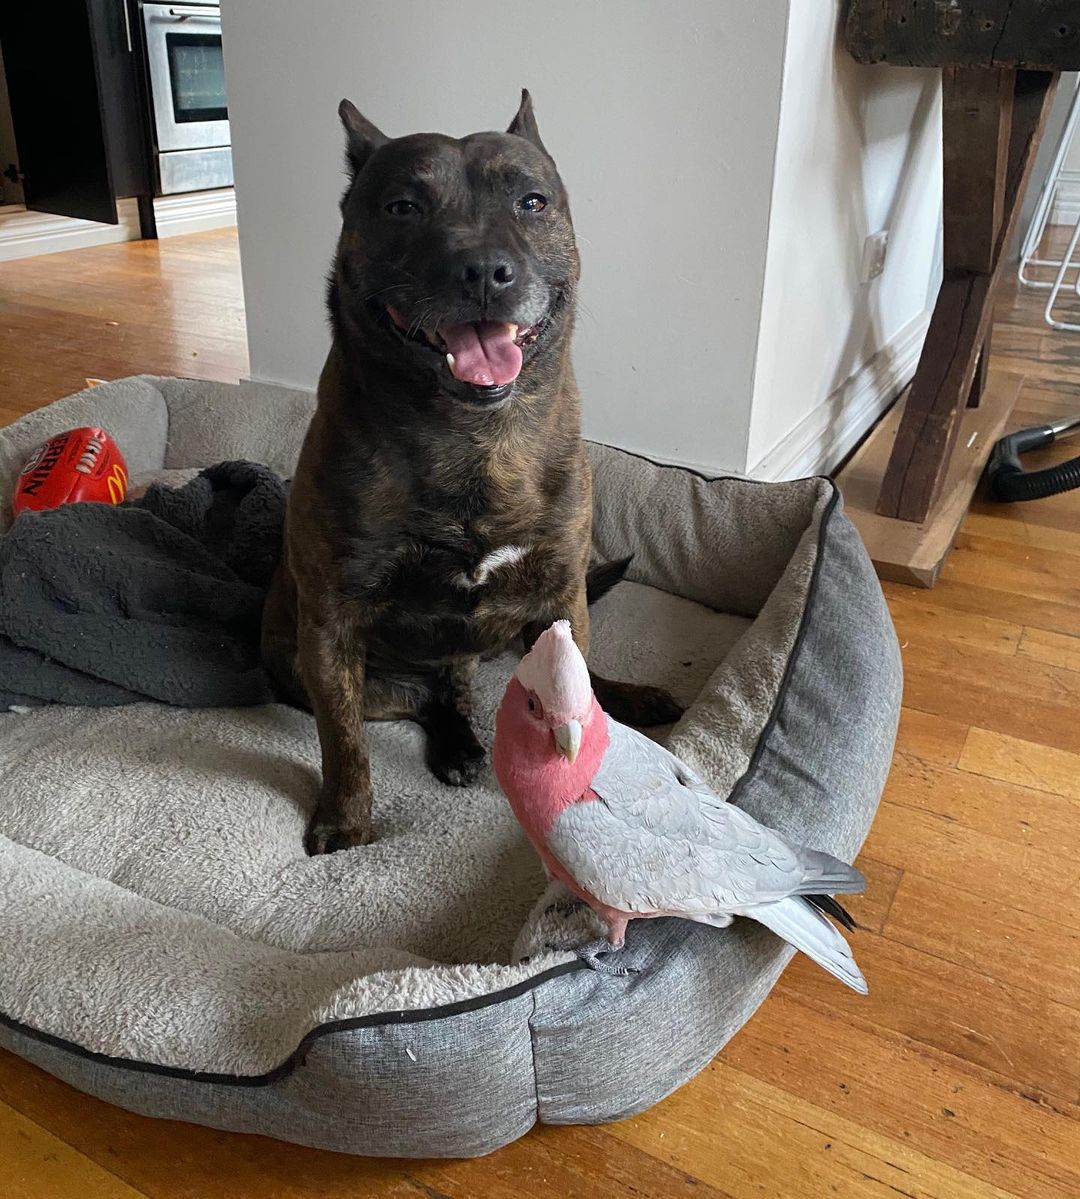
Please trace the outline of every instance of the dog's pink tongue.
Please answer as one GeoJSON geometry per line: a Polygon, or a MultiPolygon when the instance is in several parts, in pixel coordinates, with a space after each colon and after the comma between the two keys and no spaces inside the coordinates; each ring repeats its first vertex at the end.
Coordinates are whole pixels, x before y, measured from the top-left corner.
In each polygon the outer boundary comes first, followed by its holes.
{"type": "Polygon", "coordinates": [[[449,365],[454,376],[461,381],[480,386],[500,386],[513,382],[520,372],[523,360],[522,349],[515,343],[516,325],[485,321],[474,324],[456,324],[439,328],[439,332],[453,360],[449,365]]]}

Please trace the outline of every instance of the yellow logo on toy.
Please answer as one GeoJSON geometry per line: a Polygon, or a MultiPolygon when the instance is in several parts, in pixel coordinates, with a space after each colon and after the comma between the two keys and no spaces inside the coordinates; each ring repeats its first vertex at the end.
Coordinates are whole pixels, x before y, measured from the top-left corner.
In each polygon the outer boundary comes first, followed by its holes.
{"type": "Polygon", "coordinates": [[[127,486],[127,478],[124,470],[119,463],[113,463],[111,470],[106,481],[111,502],[115,505],[120,504],[125,498],[127,486]]]}

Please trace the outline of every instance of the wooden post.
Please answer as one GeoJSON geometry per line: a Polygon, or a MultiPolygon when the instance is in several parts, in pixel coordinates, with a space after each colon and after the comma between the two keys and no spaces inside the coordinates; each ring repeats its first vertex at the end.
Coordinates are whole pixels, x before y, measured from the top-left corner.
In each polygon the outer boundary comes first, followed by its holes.
{"type": "Polygon", "coordinates": [[[1003,76],[1012,77],[1012,71],[983,71],[984,80],[972,80],[968,70],[947,73],[944,113],[946,184],[959,189],[967,168],[984,182],[981,200],[962,187],[970,202],[946,193],[946,269],[927,336],[878,499],[878,514],[918,523],[924,522],[942,486],[963,412],[973,391],[978,353],[986,339],[991,313],[991,294],[1004,248],[1010,240],[1056,82],[1056,75],[1044,72],[1017,71],[1012,102],[1002,102],[1003,76]],[[1011,107],[1007,152],[1001,152],[1005,111],[1011,107]]]}
{"type": "Polygon", "coordinates": [[[1016,72],[1008,69],[946,68],[942,81],[944,269],[962,270],[991,275],[996,265],[997,241],[1002,222],[1016,72]]]}

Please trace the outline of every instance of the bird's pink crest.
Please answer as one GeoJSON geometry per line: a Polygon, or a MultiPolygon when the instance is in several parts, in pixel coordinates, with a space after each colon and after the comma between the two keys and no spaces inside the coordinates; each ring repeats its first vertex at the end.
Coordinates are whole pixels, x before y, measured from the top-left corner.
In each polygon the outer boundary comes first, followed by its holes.
{"type": "Polygon", "coordinates": [[[515,673],[524,688],[536,695],[549,719],[560,723],[571,720],[585,721],[591,712],[593,693],[588,669],[584,658],[573,639],[570,622],[561,619],[542,633],[530,651],[520,662],[515,673]]]}

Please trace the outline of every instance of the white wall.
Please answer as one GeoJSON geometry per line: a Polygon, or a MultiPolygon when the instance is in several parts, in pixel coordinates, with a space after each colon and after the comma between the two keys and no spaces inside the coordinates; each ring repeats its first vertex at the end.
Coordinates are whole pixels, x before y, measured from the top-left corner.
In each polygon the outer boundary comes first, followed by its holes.
{"type": "Polygon", "coordinates": [[[838,1],[820,0],[791,6],[784,71],[776,165],[747,460],[751,474],[776,479],[829,470],[837,464],[913,372],[939,279],[941,193],[940,72],[858,66],[837,44],[838,1]],[[865,236],[883,229],[890,231],[885,273],[867,284],[859,282],[865,236]]]}
{"type": "Polygon", "coordinates": [[[345,94],[390,135],[435,128],[455,135],[508,123],[522,83],[533,91],[542,132],[568,183],[583,257],[582,308],[574,347],[588,436],[666,461],[775,478],[828,469],[857,438],[912,374],[936,284],[940,242],[940,104],[937,72],[857,67],[836,45],[837,0],[680,0],[548,0],[541,12],[517,15],[495,0],[396,0],[224,0],[224,32],[252,376],[293,386],[313,388],[329,341],[323,305],[324,278],[337,232],[343,142],[335,107],[345,94]],[[885,275],[865,287],[857,281],[864,237],[886,226],[892,235],[885,275]]]}
{"type": "Polygon", "coordinates": [[[723,470],[744,467],[775,144],[787,0],[548,0],[539,8],[516,10],[494,0],[460,2],[339,0],[224,0],[224,37],[252,376],[312,388],[329,342],[323,304],[324,279],[338,227],[342,140],[335,107],[345,95],[391,136],[431,128],[457,135],[508,124],[523,84],[533,92],[542,134],[568,185],[583,257],[582,307],[574,349],[589,436],[659,458],[723,470]]]}

